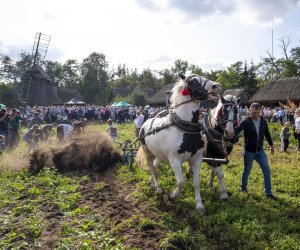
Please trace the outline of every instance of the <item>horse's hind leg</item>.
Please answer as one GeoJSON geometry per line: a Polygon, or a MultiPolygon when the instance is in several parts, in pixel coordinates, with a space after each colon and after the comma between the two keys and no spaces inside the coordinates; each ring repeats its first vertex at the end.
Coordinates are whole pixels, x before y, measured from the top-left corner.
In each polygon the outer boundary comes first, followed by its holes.
{"type": "Polygon", "coordinates": [[[224,182],[224,173],[221,167],[222,166],[219,166],[215,168],[215,171],[219,182],[220,192],[221,193],[220,198],[222,200],[227,200],[229,198],[224,182]]]}
{"type": "Polygon", "coordinates": [[[156,176],[157,168],[160,166],[161,162],[158,158],[155,158],[154,161],[149,161],[149,162],[148,166],[151,174],[150,180],[150,184],[154,187],[155,187],[156,190],[158,194],[161,194],[162,192],[162,190],[159,185],[157,181],[156,176]]]}
{"type": "Polygon", "coordinates": [[[214,192],[214,185],[213,183],[215,175],[216,177],[216,172],[215,167],[211,166],[208,167],[211,169],[211,173],[210,178],[208,185],[212,192],[213,190],[214,192]]]}

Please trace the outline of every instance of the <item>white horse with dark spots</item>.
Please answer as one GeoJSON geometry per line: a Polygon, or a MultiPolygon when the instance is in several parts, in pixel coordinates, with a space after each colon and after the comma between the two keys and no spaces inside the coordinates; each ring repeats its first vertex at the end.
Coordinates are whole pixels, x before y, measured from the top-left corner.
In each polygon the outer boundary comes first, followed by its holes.
{"type": "Polygon", "coordinates": [[[156,178],[156,171],[162,161],[169,163],[176,177],[177,187],[170,195],[171,200],[175,198],[181,193],[184,182],[182,167],[182,162],[188,162],[190,167],[193,171],[193,179],[195,194],[196,209],[199,209],[202,215],[206,215],[206,210],[202,202],[200,191],[200,179],[199,172],[202,162],[205,144],[205,137],[203,133],[203,124],[198,123],[199,113],[199,102],[202,100],[218,100],[220,97],[220,84],[196,75],[192,75],[187,77],[180,75],[182,80],[176,83],[172,91],[170,113],[164,117],[157,117],[149,119],[144,123],[140,131],[139,137],[142,144],[137,154],[137,163],[148,165],[151,175],[150,182],[156,189],[157,193],[161,195],[162,191],[156,178]]]}
{"type": "MultiPolygon", "coordinates": [[[[238,112],[237,105],[239,101],[236,96],[230,95],[225,95],[227,96],[221,97],[216,107],[208,114],[205,125],[207,129],[210,133],[212,137],[216,140],[215,143],[222,147],[222,142],[224,142],[226,152],[221,151],[215,149],[215,144],[210,141],[208,141],[206,157],[213,158],[223,158],[228,156],[231,152],[233,148],[233,144],[238,141],[238,137],[232,138],[234,134],[234,129],[238,124],[238,112]]],[[[214,191],[213,185],[213,181],[215,176],[217,176],[219,182],[220,194],[221,194],[220,199],[224,200],[228,199],[228,194],[224,182],[224,174],[220,164],[214,164],[210,163],[211,170],[211,174],[209,183],[209,187],[214,191]]]]}

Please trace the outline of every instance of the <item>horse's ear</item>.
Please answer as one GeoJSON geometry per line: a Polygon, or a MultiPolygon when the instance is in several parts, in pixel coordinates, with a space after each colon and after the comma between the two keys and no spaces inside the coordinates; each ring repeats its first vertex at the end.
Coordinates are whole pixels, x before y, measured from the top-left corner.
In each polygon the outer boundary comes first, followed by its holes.
{"type": "Polygon", "coordinates": [[[185,81],[186,77],[184,74],[180,73],[178,73],[178,74],[183,81],[184,79],[185,81]]]}
{"type": "Polygon", "coordinates": [[[222,95],[221,98],[221,102],[224,104],[226,101],[222,95]]]}
{"type": "Polygon", "coordinates": [[[241,97],[237,98],[237,104],[239,104],[241,100],[241,97]]]}

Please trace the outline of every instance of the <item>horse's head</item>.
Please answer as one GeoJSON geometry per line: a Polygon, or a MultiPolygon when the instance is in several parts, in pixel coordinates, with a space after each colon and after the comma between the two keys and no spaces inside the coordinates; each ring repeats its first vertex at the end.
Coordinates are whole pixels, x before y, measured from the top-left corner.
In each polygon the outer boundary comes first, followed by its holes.
{"type": "Polygon", "coordinates": [[[240,100],[236,98],[236,96],[231,95],[227,95],[223,97],[221,95],[220,103],[221,101],[221,107],[217,115],[217,119],[218,123],[221,127],[224,132],[225,137],[232,138],[232,137],[234,133],[234,129],[238,124],[238,112],[237,105],[239,101],[240,100]]]}
{"type": "Polygon", "coordinates": [[[205,100],[217,100],[220,98],[221,86],[220,84],[194,74],[191,75],[187,77],[181,74],[179,74],[179,75],[184,82],[185,82],[187,87],[188,93],[192,98],[193,99],[198,101],[205,100]]]}

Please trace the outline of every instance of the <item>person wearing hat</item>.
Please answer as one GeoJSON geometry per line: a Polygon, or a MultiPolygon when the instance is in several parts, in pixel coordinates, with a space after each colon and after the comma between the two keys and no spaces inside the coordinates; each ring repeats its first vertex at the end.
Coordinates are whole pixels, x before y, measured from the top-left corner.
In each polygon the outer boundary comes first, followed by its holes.
{"type": "Polygon", "coordinates": [[[9,143],[9,121],[10,117],[9,113],[10,111],[8,108],[8,113],[6,109],[2,108],[0,111],[0,135],[4,137],[3,149],[7,147],[9,143]]]}
{"type": "Polygon", "coordinates": [[[18,146],[20,139],[19,133],[20,125],[20,120],[24,120],[23,119],[20,114],[20,111],[15,108],[13,108],[11,112],[11,114],[9,122],[9,146],[10,148],[14,148],[18,146]]]}

